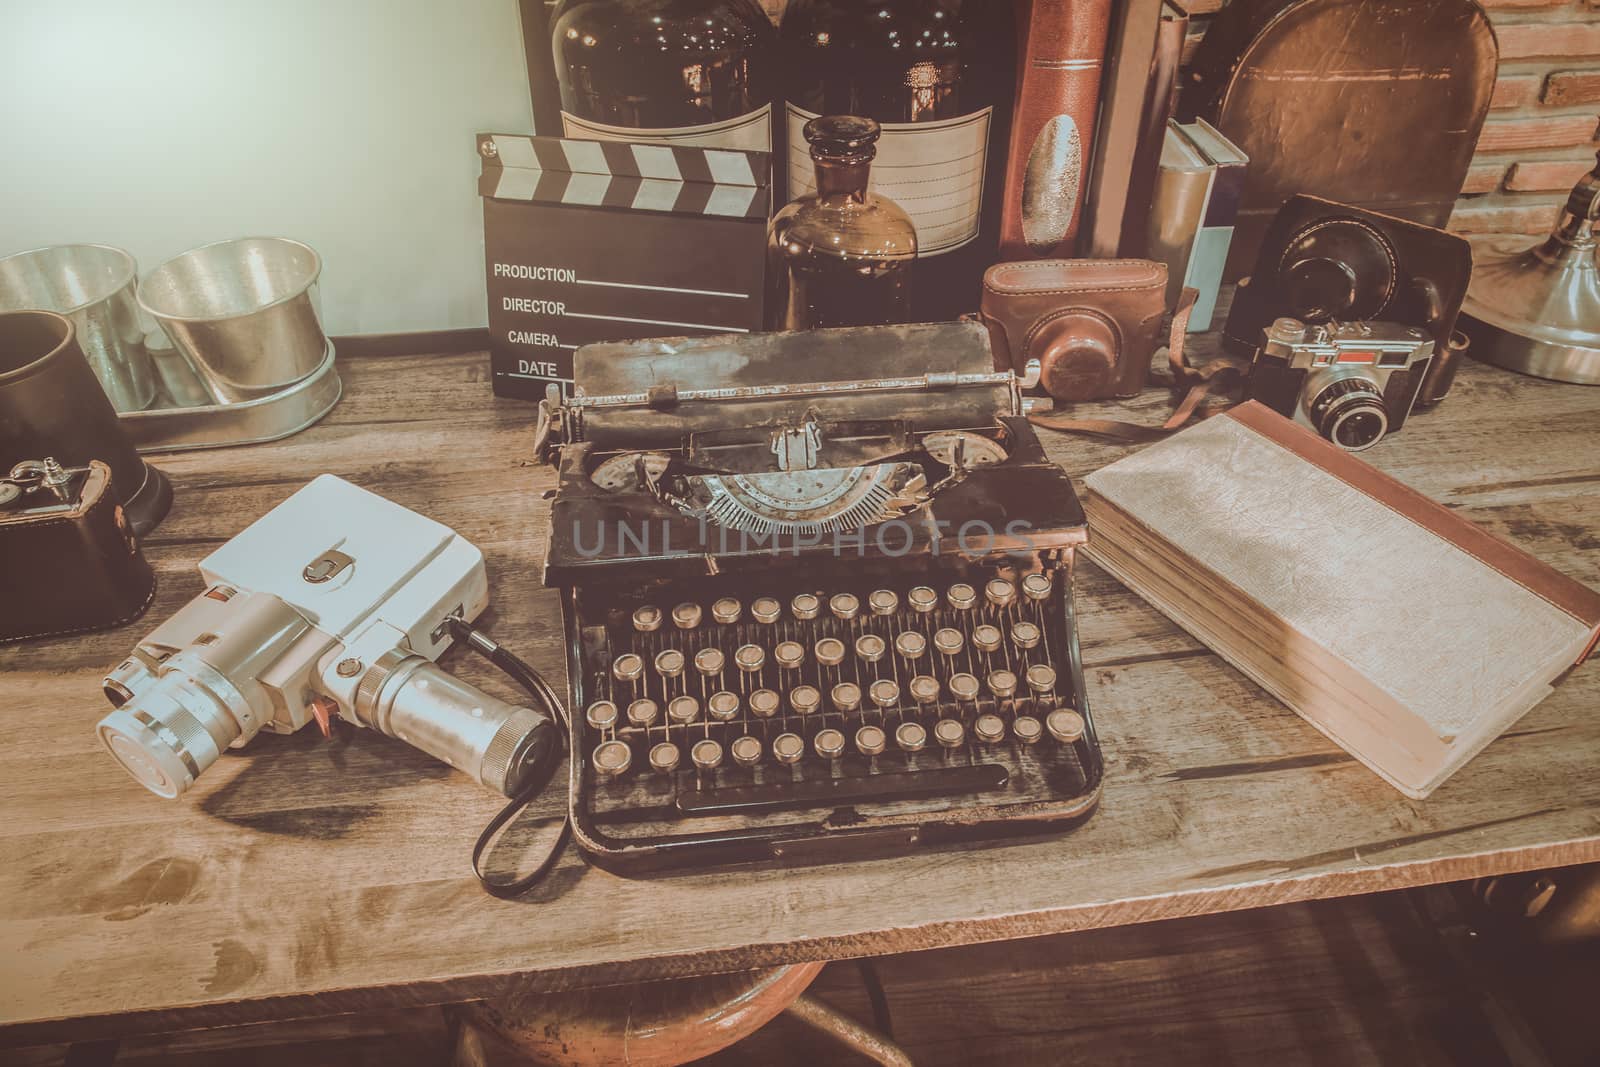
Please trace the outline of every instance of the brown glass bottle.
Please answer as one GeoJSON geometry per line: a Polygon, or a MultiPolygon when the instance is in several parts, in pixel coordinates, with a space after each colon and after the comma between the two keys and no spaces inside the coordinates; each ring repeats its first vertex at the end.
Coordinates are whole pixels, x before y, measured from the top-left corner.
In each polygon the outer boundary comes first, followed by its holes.
{"type": "Polygon", "coordinates": [[[870,169],[881,128],[874,120],[852,116],[822,116],[807,122],[802,130],[814,164],[816,190],[789,203],[770,222],[768,237],[769,296],[766,321],[769,329],[788,330],[901,323],[910,320],[912,271],[917,251],[917,232],[909,215],[893,201],[869,191],[870,169]]]}
{"type": "MultiPolygon", "coordinates": [[[[872,118],[883,126],[874,186],[906,209],[918,226],[919,254],[913,316],[918,322],[950,319],[977,308],[983,271],[995,261],[1015,76],[1016,34],[1012,0],[788,0],[779,30],[787,141],[798,146],[802,123],[819,114],[852,114],[872,118]]],[[[804,192],[809,184],[804,159],[790,149],[790,196],[804,192]]]]}
{"type": "Polygon", "coordinates": [[[772,105],[776,88],[775,30],[755,0],[564,0],[549,18],[555,74],[560,88],[563,134],[570,138],[659,142],[771,152],[772,105]]]}

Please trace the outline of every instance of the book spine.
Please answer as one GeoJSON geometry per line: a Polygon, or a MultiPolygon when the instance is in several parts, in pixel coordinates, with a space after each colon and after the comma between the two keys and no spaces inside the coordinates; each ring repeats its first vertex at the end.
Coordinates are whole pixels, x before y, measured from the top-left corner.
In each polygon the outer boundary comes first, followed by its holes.
{"type": "MultiPolygon", "coordinates": [[[[1168,304],[1173,307],[1181,290],[1187,282],[1192,251],[1204,217],[1212,170],[1194,168],[1169,158],[1163,160],[1158,173],[1148,226],[1149,237],[1144,256],[1167,263],[1168,270],[1168,304]]],[[[1168,126],[1167,138],[1187,141],[1180,129],[1174,124],[1168,126]]],[[[1182,159],[1182,153],[1168,151],[1167,156],[1182,159]]]]}
{"type": "MultiPolygon", "coordinates": [[[[1150,205],[1152,201],[1167,124],[1176,109],[1179,89],[1178,76],[1189,19],[1183,10],[1167,4],[1158,23],[1157,32],[1126,194],[1116,254],[1124,258],[1144,256],[1149,239],[1150,205]]],[[[1093,230],[1100,228],[1100,191],[1097,184],[1092,191],[1093,230]]]]}
{"type": "Polygon", "coordinates": [[[1072,255],[1081,224],[1088,166],[1092,153],[1112,0],[1041,0],[1031,5],[1019,67],[1019,88],[1007,165],[999,249],[1002,261],[1072,255]]]}
{"type": "Polygon", "coordinates": [[[1199,295],[1189,321],[1189,333],[1211,330],[1220,288],[1242,196],[1247,167],[1242,163],[1214,164],[1204,219],[1191,253],[1188,285],[1198,289],[1199,295]]]}

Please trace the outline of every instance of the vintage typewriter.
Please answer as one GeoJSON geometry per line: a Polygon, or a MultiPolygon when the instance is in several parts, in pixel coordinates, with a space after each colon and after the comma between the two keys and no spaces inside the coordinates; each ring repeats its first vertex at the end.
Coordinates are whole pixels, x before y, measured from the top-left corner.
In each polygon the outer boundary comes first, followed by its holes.
{"type": "Polygon", "coordinates": [[[1067,474],[1048,461],[1022,412],[1013,376],[995,372],[983,328],[953,323],[589,345],[576,353],[573,393],[542,403],[538,449],[560,466],[544,581],[562,591],[571,704],[570,812],[577,841],[597,864],[621,871],[754,860],[825,861],[940,842],[1065,829],[1091,814],[1099,796],[1103,764],[1084,691],[1071,594],[1073,550],[1086,539],[1085,520],[1067,474]]]}

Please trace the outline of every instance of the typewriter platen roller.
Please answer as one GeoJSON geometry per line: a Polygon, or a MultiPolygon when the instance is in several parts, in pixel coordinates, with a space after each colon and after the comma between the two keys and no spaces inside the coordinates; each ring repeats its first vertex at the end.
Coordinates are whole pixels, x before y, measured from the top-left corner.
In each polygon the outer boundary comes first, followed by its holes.
{"type": "Polygon", "coordinates": [[[914,845],[1067,829],[1091,814],[1100,792],[1102,760],[1084,693],[1071,594],[1073,552],[1087,532],[1069,477],[1045,457],[1008,374],[993,372],[985,331],[973,324],[936,324],[732,337],[657,339],[579,349],[573,395],[541,404],[539,450],[559,465],[545,582],[562,590],[572,714],[570,804],[576,839],[595,862],[622,871],[767,859],[821,861],[900,850],[914,845]]]}

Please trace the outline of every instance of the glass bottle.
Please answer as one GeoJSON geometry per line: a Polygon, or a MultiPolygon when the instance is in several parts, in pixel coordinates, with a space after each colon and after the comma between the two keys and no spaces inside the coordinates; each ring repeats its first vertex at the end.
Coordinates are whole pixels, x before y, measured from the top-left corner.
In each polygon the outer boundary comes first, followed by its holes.
{"type": "Polygon", "coordinates": [[[781,95],[785,98],[790,196],[806,192],[810,176],[799,147],[801,126],[817,114],[854,114],[877,120],[883,126],[873,188],[901,204],[917,224],[920,248],[913,316],[918,321],[948,320],[978,307],[983,271],[995,260],[1015,78],[1016,28],[1012,0],[789,0],[780,23],[781,95]]]}
{"type": "Polygon", "coordinates": [[[768,329],[787,330],[900,323],[909,321],[911,310],[911,274],[917,252],[917,232],[911,218],[897,203],[868,189],[871,167],[880,133],[878,122],[855,116],[824,116],[807,121],[802,132],[814,165],[814,191],[798,198],[779,211],[768,228],[769,301],[766,314],[768,329]]]}
{"type": "Polygon", "coordinates": [[[754,0],[563,0],[550,19],[551,44],[560,96],[564,136],[583,139],[646,141],[770,152],[776,82],[776,35],[770,19],[754,0]]]}

